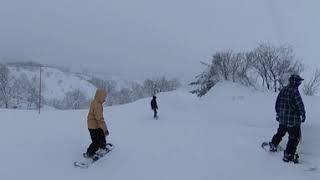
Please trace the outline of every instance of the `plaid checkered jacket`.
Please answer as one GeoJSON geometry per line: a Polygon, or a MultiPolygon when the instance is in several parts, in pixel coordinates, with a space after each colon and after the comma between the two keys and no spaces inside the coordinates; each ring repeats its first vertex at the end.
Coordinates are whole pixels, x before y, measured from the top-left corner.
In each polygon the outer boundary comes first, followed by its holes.
{"type": "Polygon", "coordinates": [[[297,86],[293,84],[289,84],[289,85],[283,88],[280,92],[277,98],[275,108],[277,115],[277,120],[279,123],[288,127],[293,127],[300,126],[302,122],[302,116],[305,116],[305,108],[299,91],[297,86]]]}

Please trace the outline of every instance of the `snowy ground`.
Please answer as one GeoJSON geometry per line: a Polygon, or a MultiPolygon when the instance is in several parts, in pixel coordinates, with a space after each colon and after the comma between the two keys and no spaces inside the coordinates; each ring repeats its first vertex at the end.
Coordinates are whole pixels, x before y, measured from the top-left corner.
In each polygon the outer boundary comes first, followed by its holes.
{"type": "MultiPolygon", "coordinates": [[[[144,99],[127,105],[105,108],[105,116],[110,132],[109,141],[115,144],[116,148],[106,157],[88,169],[73,168],[73,161],[79,159],[89,143],[89,136],[86,125],[86,117],[87,111],[60,111],[48,110],[39,115],[34,111],[0,110],[1,119],[0,134],[0,152],[1,156],[0,173],[0,179],[5,180],[35,179],[58,180],[102,179],[115,180],[181,180],[211,180],[215,179],[224,180],[240,179],[255,180],[285,179],[296,180],[307,179],[314,180],[320,178],[319,172],[307,172],[297,165],[282,163],[281,154],[271,155],[260,148],[261,142],[270,140],[278,125],[275,119],[274,108],[275,94],[262,93],[256,92],[231,84],[220,84],[206,96],[200,99],[185,91],[178,91],[160,94],[158,99],[160,120],[153,120],[149,104],[151,99],[144,99]]],[[[318,110],[320,102],[318,97],[304,97],[307,111],[307,122],[302,126],[303,135],[299,150],[302,159],[310,161],[314,164],[320,164],[320,126],[318,110]]],[[[285,146],[285,142],[281,145],[285,146]]]]}

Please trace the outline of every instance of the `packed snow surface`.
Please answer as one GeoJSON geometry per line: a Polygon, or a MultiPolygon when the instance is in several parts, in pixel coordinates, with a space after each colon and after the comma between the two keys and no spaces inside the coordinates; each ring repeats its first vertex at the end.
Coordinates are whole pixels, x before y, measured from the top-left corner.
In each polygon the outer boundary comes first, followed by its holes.
{"type": "MultiPolygon", "coordinates": [[[[274,103],[277,95],[273,93],[259,92],[233,84],[225,83],[216,85],[206,96],[199,98],[184,90],[158,94],[159,116],[161,117],[157,120],[152,119],[153,113],[150,107],[150,99],[143,99],[127,105],[108,107],[104,108],[104,114],[110,133],[108,140],[115,145],[115,150],[86,170],[73,167],[73,162],[79,159],[90,142],[86,121],[87,110],[69,111],[47,110],[42,111],[40,115],[36,111],[14,110],[7,110],[1,109],[0,144],[1,163],[0,168],[0,179],[5,180],[35,179],[58,180],[80,180],[97,179],[120,180],[211,180],[215,179],[222,180],[242,179],[251,180],[262,180],[279,179],[283,180],[320,179],[319,171],[310,172],[304,170],[303,165],[287,164],[281,161],[282,153],[271,154],[259,147],[263,141],[269,141],[279,125],[275,120],[274,103]]],[[[307,121],[302,127],[302,139],[298,149],[301,159],[316,165],[320,164],[320,117],[318,109],[320,102],[318,97],[303,97],[306,106],[307,114],[307,121]]],[[[281,145],[285,147],[287,140],[286,136],[281,145]]]]}

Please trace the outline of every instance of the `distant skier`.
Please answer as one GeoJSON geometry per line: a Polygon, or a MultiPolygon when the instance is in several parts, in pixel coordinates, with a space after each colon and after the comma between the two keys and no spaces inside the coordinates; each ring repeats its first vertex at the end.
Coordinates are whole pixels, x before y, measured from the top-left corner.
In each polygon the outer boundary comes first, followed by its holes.
{"type": "Polygon", "coordinates": [[[283,161],[287,162],[294,161],[297,147],[299,143],[301,135],[301,123],[305,123],[306,115],[304,104],[299,91],[299,87],[304,79],[302,79],[299,75],[293,74],[289,79],[289,84],[281,90],[277,98],[275,106],[276,114],[277,114],[276,119],[279,123],[279,127],[276,134],[273,137],[271,142],[269,142],[270,147],[269,151],[273,152],[277,151],[277,147],[287,132],[288,132],[289,136],[287,146],[284,152],[283,161]]]}
{"type": "Polygon", "coordinates": [[[158,107],[156,99],[158,98],[155,96],[153,96],[153,99],[151,101],[151,108],[154,112],[154,119],[158,119],[157,111],[158,107]]]}
{"type": "Polygon", "coordinates": [[[103,113],[103,104],[105,101],[106,96],[107,98],[107,93],[106,91],[102,89],[98,89],[96,92],[94,99],[91,103],[90,109],[88,113],[87,120],[88,129],[91,137],[92,142],[88,148],[86,153],[83,155],[86,157],[92,158],[99,149],[106,149],[106,138],[109,134],[106,123],[105,124],[103,113]]]}

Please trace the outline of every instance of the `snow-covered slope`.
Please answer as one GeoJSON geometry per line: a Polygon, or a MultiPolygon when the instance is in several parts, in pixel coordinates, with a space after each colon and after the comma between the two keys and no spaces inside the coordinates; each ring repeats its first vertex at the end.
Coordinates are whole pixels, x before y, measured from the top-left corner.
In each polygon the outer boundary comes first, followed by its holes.
{"type": "MultiPolygon", "coordinates": [[[[90,83],[83,78],[73,73],[63,72],[57,68],[47,67],[42,67],[42,75],[43,97],[48,100],[53,99],[61,100],[65,97],[65,93],[76,89],[80,89],[87,97],[91,97],[95,92],[96,88],[90,83]]],[[[39,82],[40,73],[39,68],[22,68],[18,66],[9,66],[10,72],[15,78],[19,78],[23,74],[27,75],[28,79],[34,79],[39,82]]]]}
{"type": "MultiPolygon", "coordinates": [[[[282,180],[319,179],[319,172],[306,172],[298,165],[282,163],[280,154],[273,156],[261,149],[260,145],[262,141],[268,141],[276,130],[278,124],[274,119],[274,102],[277,95],[256,92],[233,84],[219,84],[207,95],[200,99],[185,91],[179,91],[164,93],[158,96],[160,120],[153,120],[149,104],[151,99],[143,99],[130,104],[105,108],[104,114],[110,131],[109,141],[115,144],[116,148],[106,158],[102,159],[88,169],[78,169],[73,167],[73,161],[77,160],[86,149],[90,141],[86,125],[86,118],[87,110],[75,111],[45,111],[40,115],[33,111],[0,110],[1,117],[0,136],[0,152],[2,161],[0,165],[0,179],[13,179],[82,180],[96,179],[123,180],[127,179],[138,180],[194,180],[231,179],[264,180],[277,179],[282,180]]],[[[316,164],[320,164],[320,141],[319,137],[320,125],[318,111],[319,101],[317,97],[310,98],[304,97],[308,120],[302,127],[303,135],[299,150],[302,160],[306,160],[316,164]]]]}

